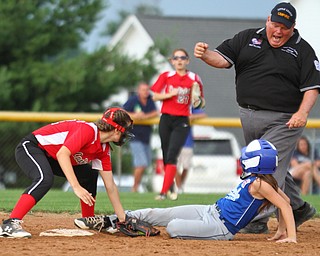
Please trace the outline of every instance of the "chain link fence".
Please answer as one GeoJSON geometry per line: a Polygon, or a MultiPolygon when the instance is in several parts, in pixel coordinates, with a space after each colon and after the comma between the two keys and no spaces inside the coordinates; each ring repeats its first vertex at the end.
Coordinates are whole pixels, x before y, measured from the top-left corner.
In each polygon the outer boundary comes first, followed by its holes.
{"type": "MultiPolygon", "coordinates": [[[[89,121],[96,121],[100,116],[100,114],[91,114],[81,113],[73,114],[65,113],[61,114],[57,113],[14,113],[12,114],[5,112],[4,115],[0,111],[0,130],[1,134],[0,141],[1,145],[0,152],[0,189],[11,188],[25,188],[30,184],[30,180],[26,176],[20,169],[15,160],[15,148],[23,137],[34,130],[46,124],[56,121],[68,119],[79,119],[89,121]]],[[[139,124],[153,124],[155,128],[152,142],[153,156],[153,163],[144,175],[143,181],[144,191],[157,191],[162,182],[161,169],[161,154],[160,143],[157,132],[158,118],[142,122],[140,120],[139,124]]],[[[234,135],[240,148],[244,145],[240,121],[236,118],[204,118],[193,123],[201,126],[208,127],[212,126],[217,127],[216,134],[222,134],[226,132],[234,135]]],[[[132,176],[133,170],[131,162],[131,154],[128,144],[120,148],[113,145],[112,159],[114,176],[119,180],[124,176],[132,176]]],[[[309,120],[308,125],[304,133],[310,140],[312,148],[312,157],[316,158],[320,149],[320,120],[309,120]]],[[[53,187],[59,189],[65,185],[66,179],[55,176],[55,181],[53,187]]],[[[313,193],[319,193],[319,186],[313,181],[312,189],[313,193]]],[[[219,156],[221,161],[226,156],[219,156]]],[[[198,169],[203,171],[203,167],[199,167],[198,169]]],[[[203,162],[202,166],[206,165],[203,162]]]]}
{"type": "MultiPolygon", "coordinates": [[[[15,160],[15,148],[23,137],[39,127],[48,124],[46,123],[36,123],[4,122],[0,122],[0,130],[2,135],[0,138],[1,149],[0,150],[0,189],[9,188],[24,188],[30,185],[30,181],[17,164],[15,160]]],[[[121,149],[113,144],[112,161],[115,175],[120,175],[131,174],[131,153],[128,145],[124,145],[121,149]]],[[[61,188],[67,180],[63,178],[55,175],[54,188],[61,188]]]]}

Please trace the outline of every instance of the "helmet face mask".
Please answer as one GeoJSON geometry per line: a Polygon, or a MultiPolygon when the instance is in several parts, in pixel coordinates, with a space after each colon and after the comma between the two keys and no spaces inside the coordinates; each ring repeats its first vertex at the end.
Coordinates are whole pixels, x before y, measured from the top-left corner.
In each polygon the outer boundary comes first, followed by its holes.
{"type": "Polygon", "coordinates": [[[121,146],[125,144],[133,138],[136,136],[134,134],[129,131],[132,130],[133,127],[131,123],[127,128],[126,126],[124,132],[120,131],[121,133],[121,134],[120,138],[118,142],[113,142],[115,145],[120,146],[121,146]]]}
{"type": "Polygon", "coordinates": [[[241,178],[249,176],[251,173],[260,174],[273,174],[276,170],[277,165],[278,167],[278,154],[276,149],[274,145],[268,141],[260,139],[259,140],[255,140],[251,142],[248,146],[243,148],[240,160],[245,175],[241,175],[241,178]]]}
{"type": "Polygon", "coordinates": [[[243,180],[249,177],[250,175],[251,177],[251,173],[249,172],[242,171],[241,176],[240,174],[240,179],[243,180]]]}

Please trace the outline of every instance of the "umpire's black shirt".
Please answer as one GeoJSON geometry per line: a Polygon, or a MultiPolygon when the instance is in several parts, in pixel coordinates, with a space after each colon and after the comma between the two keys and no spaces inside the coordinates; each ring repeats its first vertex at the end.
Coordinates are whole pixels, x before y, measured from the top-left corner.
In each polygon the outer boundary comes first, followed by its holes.
{"type": "Polygon", "coordinates": [[[282,112],[293,113],[297,111],[303,98],[303,92],[311,89],[320,88],[320,74],[319,62],[312,47],[306,41],[300,37],[298,30],[294,29],[294,35],[282,47],[276,48],[271,47],[268,42],[265,28],[259,29],[251,29],[245,30],[237,34],[231,39],[225,41],[214,50],[222,55],[230,64],[235,65],[236,75],[236,85],[237,101],[240,106],[254,106],[259,109],[269,110],[282,112]]]}

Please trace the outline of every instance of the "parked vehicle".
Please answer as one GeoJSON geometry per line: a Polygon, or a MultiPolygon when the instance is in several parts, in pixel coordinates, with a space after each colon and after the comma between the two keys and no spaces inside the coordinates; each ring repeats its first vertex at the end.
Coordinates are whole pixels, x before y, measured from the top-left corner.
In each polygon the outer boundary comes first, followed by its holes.
{"type": "MultiPolygon", "coordinates": [[[[240,181],[239,177],[242,171],[239,159],[241,155],[241,149],[234,134],[226,131],[221,131],[209,126],[201,126],[195,125],[193,126],[194,142],[194,155],[192,161],[192,167],[188,173],[184,188],[184,193],[227,193],[237,185],[240,181]]],[[[153,190],[156,192],[160,192],[164,174],[161,149],[157,150],[157,158],[155,161],[155,172],[152,181],[153,190]]]]}
{"type": "MultiPolygon", "coordinates": [[[[114,180],[120,192],[130,192],[134,181],[134,177],[131,175],[121,175],[120,182],[119,184],[119,176],[116,174],[114,174],[114,180]]],[[[104,185],[102,178],[99,175],[97,185],[97,191],[100,192],[100,191],[104,192],[106,191],[104,185]]],[[[67,191],[72,191],[72,187],[70,185],[68,181],[66,181],[62,187],[62,190],[66,192],[67,191]]],[[[142,181],[138,189],[139,194],[140,193],[147,192],[147,189],[144,183],[142,181]]]]}

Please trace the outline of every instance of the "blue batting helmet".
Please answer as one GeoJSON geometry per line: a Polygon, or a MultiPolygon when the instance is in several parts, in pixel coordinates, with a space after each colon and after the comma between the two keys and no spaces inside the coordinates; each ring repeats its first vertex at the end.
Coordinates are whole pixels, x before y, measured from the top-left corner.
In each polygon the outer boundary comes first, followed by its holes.
{"type": "Polygon", "coordinates": [[[277,150],[273,144],[266,140],[260,139],[251,141],[247,146],[242,149],[242,153],[240,159],[241,164],[244,172],[246,173],[267,174],[273,174],[276,170],[277,165],[278,167],[278,154],[277,150]]]}

